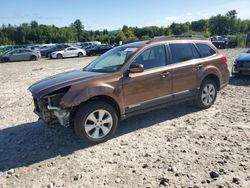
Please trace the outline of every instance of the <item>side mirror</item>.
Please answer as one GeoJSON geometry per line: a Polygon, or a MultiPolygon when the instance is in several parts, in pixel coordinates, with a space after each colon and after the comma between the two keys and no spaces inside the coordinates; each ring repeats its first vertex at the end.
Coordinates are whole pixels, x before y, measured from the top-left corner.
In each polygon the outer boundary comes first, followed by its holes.
{"type": "Polygon", "coordinates": [[[142,64],[133,63],[130,65],[129,72],[132,73],[140,73],[144,71],[144,68],[142,64]]]}

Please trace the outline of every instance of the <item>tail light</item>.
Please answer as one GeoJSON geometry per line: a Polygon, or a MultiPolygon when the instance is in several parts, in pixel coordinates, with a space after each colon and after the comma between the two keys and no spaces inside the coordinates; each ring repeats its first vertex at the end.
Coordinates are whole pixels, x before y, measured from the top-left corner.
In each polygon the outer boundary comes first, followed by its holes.
{"type": "Polygon", "coordinates": [[[222,56],[221,58],[221,62],[226,63],[228,62],[226,61],[228,61],[226,56],[222,56]]]}

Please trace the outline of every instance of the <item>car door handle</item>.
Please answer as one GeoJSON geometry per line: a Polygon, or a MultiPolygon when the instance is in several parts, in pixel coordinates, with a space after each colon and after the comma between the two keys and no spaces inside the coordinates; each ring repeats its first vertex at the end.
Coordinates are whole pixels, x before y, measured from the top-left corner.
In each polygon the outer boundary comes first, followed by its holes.
{"type": "Polygon", "coordinates": [[[170,74],[170,72],[163,72],[162,74],[161,72],[161,77],[165,78],[169,76],[170,74]]]}
{"type": "Polygon", "coordinates": [[[201,70],[204,66],[201,64],[198,65],[193,69],[197,70],[201,70]]]}

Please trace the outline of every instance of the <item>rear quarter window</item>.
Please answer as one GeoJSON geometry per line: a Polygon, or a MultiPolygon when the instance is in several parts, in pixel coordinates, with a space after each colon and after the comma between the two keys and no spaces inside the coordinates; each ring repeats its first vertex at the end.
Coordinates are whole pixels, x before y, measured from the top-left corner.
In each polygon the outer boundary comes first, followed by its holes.
{"type": "Polygon", "coordinates": [[[171,51],[172,59],[172,63],[177,63],[186,61],[194,59],[200,58],[200,57],[197,50],[194,45],[195,44],[189,43],[174,43],[169,45],[171,51]]]}
{"type": "Polygon", "coordinates": [[[201,57],[208,57],[213,55],[217,53],[209,46],[209,45],[201,43],[196,43],[196,45],[198,48],[201,55],[201,57]]]}

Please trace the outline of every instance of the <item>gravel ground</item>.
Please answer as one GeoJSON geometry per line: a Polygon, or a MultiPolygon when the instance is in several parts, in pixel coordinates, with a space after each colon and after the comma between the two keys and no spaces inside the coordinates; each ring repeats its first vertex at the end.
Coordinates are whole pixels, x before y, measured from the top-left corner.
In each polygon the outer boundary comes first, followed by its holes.
{"type": "MultiPolygon", "coordinates": [[[[49,60],[42,59],[37,62],[23,62],[0,64],[0,123],[0,186],[7,187],[111,187],[215,187],[250,187],[250,81],[249,77],[231,78],[230,83],[219,95],[216,104],[209,109],[201,111],[189,104],[181,104],[134,117],[121,122],[114,138],[102,144],[91,146],[78,140],[71,129],[60,127],[48,127],[42,122],[37,120],[37,116],[33,114],[33,106],[31,94],[26,90],[32,83],[50,75],[82,67],[91,61],[94,57],[87,57],[79,59],[49,60]]],[[[234,59],[244,50],[221,50],[229,59],[229,67],[231,67],[234,59]]]]}

